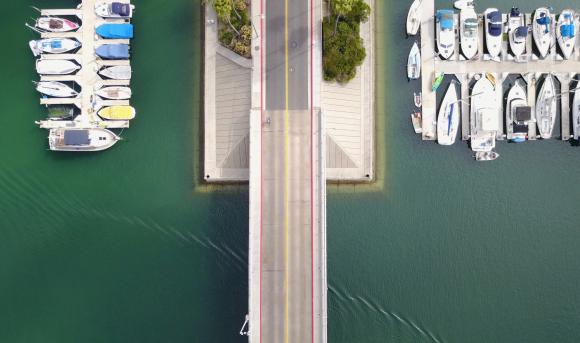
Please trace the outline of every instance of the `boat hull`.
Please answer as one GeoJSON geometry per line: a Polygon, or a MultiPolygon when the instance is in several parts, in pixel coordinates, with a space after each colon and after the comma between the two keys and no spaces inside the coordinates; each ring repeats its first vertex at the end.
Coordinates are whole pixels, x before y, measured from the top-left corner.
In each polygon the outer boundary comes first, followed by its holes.
{"type": "Polygon", "coordinates": [[[127,19],[132,18],[134,6],[130,4],[120,4],[124,7],[122,13],[115,13],[112,7],[114,3],[106,2],[95,3],[95,13],[99,16],[103,18],[122,18],[127,19]]]}
{"type": "Polygon", "coordinates": [[[496,36],[492,35],[489,28],[492,23],[488,18],[488,14],[498,11],[496,8],[492,8],[486,10],[484,14],[485,30],[485,37],[487,52],[491,58],[496,58],[500,56],[502,47],[503,24],[501,29],[502,33],[496,36]]]}
{"type": "Polygon", "coordinates": [[[99,74],[110,79],[123,80],[131,80],[132,70],[130,66],[111,66],[113,67],[109,67],[99,70],[99,74]]]}
{"type": "Polygon", "coordinates": [[[112,86],[108,87],[102,88],[95,92],[95,94],[102,98],[114,100],[127,100],[131,98],[132,94],[130,87],[118,86],[112,86]]]}
{"type": "Polygon", "coordinates": [[[553,75],[548,75],[545,79],[539,94],[536,104],[535,114],[537,125],[541,138],[546,139],[552,138],[553,131],[555,123],[557,108],[556,90],[553,75]]]}
{"type": "Polygon", "coordinates": [[[516,29],[525,26],[525,20],[523,14],[518,15],[520,16],[514,17],[509,17],[508,24],[508,35],[509,39],[510,49],[515,58],[520,58],[524,54],[526,46],[526,39],[518,40],[516,36],[516,29]]]}
{"type": "Polygon", "coordinates": [[[574,51],[577,37],[575,36],[575,32],[577,32],[577,27],[578,25],[575,18],[576,14],[573,10],[568,9],[561,12],[559,17],[556,31],[558,44],[562,53],[563,59],[569,59],[574,51]],[[564,25],[572,25],[574,34],[572,37],[563,36],[562,29],[564,25]]]}
{"type": "Polygon", "coordinates": [[[460,13],[460,38],[461,50],[464,56],[469,60],[473,58],[478,55],[479,47],[478,28],[473,35],[468,32],[469,31],[466,27],[466,22],[469,20],[477,20],[477,15],[472,7],[464,8],[460,13]]]}
{"type": "Polygon", "coordinates": [[[41,59],[36,61],[36,69],[38,74],[43,75],[65,75],[75,73],[82,67],[72,61],[66,60],[43,60],[41,59]]]}
{"type": "Polygon", "coordinates": [[[64,83],[52,81],[42,81],[37,83],[36,90],[41,93],[48,96],[61,98],[65,98],[76,97],[79,93],[64,83]]]}
{"type": "Polygon", "coordinates": [[[136,112],[134,108],[130,106],[109,106],[111,107],[106,107],[98,111],[98,115],[102,118],[108,120],[129,120],[134,119],[136,112]]]}
{"type": "Polygon", "coordinates": [[[48,136],[50,150],[55,151],[78,152],[89,152],[106,150],[115,144],[121,139],[116,134],[106,129],[97,128],[83,129],[72,129],[58,128],[56,129],[51,129],[48,136]]]}
{"type": "Polygon", "coordinates": [[[450,83],[440,107],[437,124],[437,136],[438,144],[443,145],[451,145],[455,143],[458,131],[460,114],[460,106],[458,102],[457,92],[455,83],[450,83]]]}
{"type": "Polygon", "coordinates": [[[580,137],[580,91],[576,90],[574,95],[573,104],[573,131],[574,139],[578,140],[580,137]]]}
{"type": "Polygon", "coordinates": [[[422,0],[415,0],[412,4],[409,10],[407,18],[406,26],[407,34],[413,36],[417,34],[420,27],[421,19],[422,14],[421,7],[422,0]]]}
{"type": "Polygon", "coordinates": [[[514,132],[514,124],[516,123],[515,112],[518,107],[528,106],[527,96],[525,91],[523,87],[517,82],[509,91],[505,110],[506,122],[506,127],[508,138],[512,141],[518,143],[526,141],[527,133],[519,133],[514,132]]]}
{"type": "Polygon", "coordinates": [[[470,118],[470,131],[471,149],[476,152],[488,152],[495,148],[495,137],[497,128],[494,129],[493,120],[497,121],[499,116],[499,108],[498,97],[493,83],[486,77],[482,75],[473,87],[471,95],[470,118]]]}
{"type": "Polygon", "coordinates": [[[47,38],[49,39],[34,40],[29,42],[30,47],[35,56],[45,53],[53,54],[57,54],[69,52],[78,48],[81,46],[80,42],[72,39],[64,38],[47,38]]]}
{"type": "Polygon", "coordinates": [[[421,60],[420,51],[417,42],[415,42],[411,50],[408,58],[407,73],[409,79],[417,79],[420,77],[421,67],[421,60]]]}
{"type": "Polygon", "coordinates": [[[67,19],[55,17],[39,17],[36,22],[36,27],[41,30],[49,32],[68,32],[76,30],[80,27],[78,24],[67,19]]]}
{"type": "Polygon", "coordinates": [[[539,54],[541,58],[545,58],[549,53],[553,38],[552,39],[551,16],[550,11],[546,8],[540,8],[535,11],[533,18],[533,22],[532,26],[533,30],[533,39],[539,54]],[[550,24],[546,25],[542,25],[538,23],[538,18],[539,20],[543,14],[549,18],[550,18],[550,24]]]}

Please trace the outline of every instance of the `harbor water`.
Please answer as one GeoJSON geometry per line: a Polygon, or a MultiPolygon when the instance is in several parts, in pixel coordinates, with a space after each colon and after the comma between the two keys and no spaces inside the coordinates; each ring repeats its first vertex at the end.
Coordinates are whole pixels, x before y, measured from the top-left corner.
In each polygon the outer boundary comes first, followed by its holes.
{"type": "MultiPolygon", "coordinates": [[[[247,310],[248,186],[206,187],[198,182],[201,156],[201,34],[203,26],[198,0],[136,0],[135,38],[132,42],[133,100],[138,115],[117,145],[105,152],[93,154],[60,154],[47,151],[46,132],[32,123],[45,115],[31,81],[38,79],[27,41],[38,37],[23,26],[24,21],[36,15],[29,2],[10,0],[5,3],[6,16],[0,23],[2,39],[0,98],[0,289],[0,341],[9,343],[246,342],[238,333],[247,310]]],[[[450,148],[423,141],[412,131],[409,114],[413,107],[412,95],[419,83],[406,83],[405,64],[413,39],[405,40],[405,18],[410,1],[377,1],[377,72],[377,147],[378,181],[371,186],[329,185],[328,207],[329,343],[411,342],[580,342],[580,148],[558,140],[496,145],[501,158],[491,163],[475,163],[466,143],[458,142],[450,148]]],[[[70,0],[36,0],[31,4],[43,8],[72,8],[78,3],[70,0]]],[[[478,12],[494,5],[507,12],[512,3],[483,0],[476,3],[478,12]]],[[[556,11],[575,6],[574,0],[550,2],[556,11]]],[[[522,10],[529,11],[545,2],[518,0],[522,10]]],[[[451,1],[436,1],[437,8],[452,6],[451,1]]]]}

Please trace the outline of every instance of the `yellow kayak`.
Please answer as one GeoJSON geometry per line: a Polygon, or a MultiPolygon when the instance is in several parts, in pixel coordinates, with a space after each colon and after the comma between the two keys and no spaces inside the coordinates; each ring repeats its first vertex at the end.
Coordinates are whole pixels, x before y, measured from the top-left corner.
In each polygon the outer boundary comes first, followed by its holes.
{"type": "Polygon", "coordinates": [[[132,120],[135,116],[135,109],[131,106],[125,106],[119,105],[117,106],[112,106],[103,108],[97,113],[101,118],[109,120],[132,120]]]}

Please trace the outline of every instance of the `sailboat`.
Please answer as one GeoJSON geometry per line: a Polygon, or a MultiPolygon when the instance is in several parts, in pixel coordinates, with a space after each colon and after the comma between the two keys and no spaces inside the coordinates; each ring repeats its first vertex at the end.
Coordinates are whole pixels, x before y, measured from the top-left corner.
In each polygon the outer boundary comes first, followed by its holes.
{"type": "Polygon", "coordinates": [[[438,51],[442,59],[448,60],[454,54],[455,50],[455,34],[454,11],[447,9],[438,10],[436,14],[436,35],[437,41],[438,51]]]}
{"type": "Polygon", "coordinates": [[[486,77],[480,77],[472,89],[470,113],[470,131],[471,149],[476,152],[491,152],[495,146],[495,141],[496,133],[499,127],[499,115],[498,117],[499,108],[498,97],[494,86],[490,80],[486,77]]]}
{"type": "Polygon", "coordinates": [[[78,96],[79,93],[67,85],[63,83],[54,81],[41,81],[36,84],[36,90],[39,92],[48,96],[61,98],[74,97],[78,96]]]}
{"type": "Polygon", "coordinates": [[[99,2],[95,4],[95,13],[99,16],[103,18],[120,18],[127,19],[131,18],[133,14],[134,6],[128,3],[114,2],[99,2]]]}
{"type": "Polygon", "coordinates": [[[408,58],[407,71],[408,77],[411,81],[411,79],[417,79],[420,77],[421,67],[421,59],[420,50],[416,41],[413,45],[408,58]]]}
{"type": "Polygon", "coordinates": [[[555,123],[557,108],[556,90],[555,85],[554,78],[550,73],[545,79],[540,91],[536,104],[535,115],[538,128],[541,138],[546,139],[551,139],[555,123]]]}
{"type": "Polygon", "coordinates": [[[532,29],[533,27],[533,38],[541,58],[545,58],[547,55],[552,45],[552,32],[551,25],[552,23],[550,11],[546,7],[541,7],[534,12],[532,29]]]}
{"type": "Polygon", "coordinates": [[[120,86],[111,86],[105,87],[100,89],[95,92],[95,94],[102,98],[114,100],[126,100],[131,98],[132,93],[130,87],[120,86]]]}
{"type": "Polygon", "coordinates": [[[50,150],[55,151],[101,151],[110,148],[121,139],[121,138],[109,130],[101,128],[89,128],[85,129],[71,128],[57,128],[53,129],[50,129],[48,138],[50,150]]]}
{"type": "Polygon", "coordinates": [[[455,83],[451,82],[441,104],[438,117],[437,126],[437,140],[440,145],[451,145],[455,142],[457,135],[459,125],[460,111],[455,83]]]}
{"type": "Polygon", "coordinates": [[[573,133],[574,139],[578,140],[580,137],[580,90],[576,89],[574,93],[573,104],[573,133]]]}
{"type": "Polygon", "coordinates": [[[529,129],[528,128],[528,123],[532,121],[532,113],[531,108],[528,104],[527,95],[525,90],[519,82],[516,82],[509,91],[507,101],[505,112],[506,118],[506,127],[508,139],[516,143],[525,142],[527,138],[529,129]]]}
{"type": "Polygon", "coordinates": [[[576,33],[577,23],[575,18],[576,14],[574,10],[568,9],[563,10],[559,17],[557,24],[557,32],[556,30],[558,44],[559,44],[564,59],[569,59],[573,52],[575,47],[576,38],[576,33]]]}
{"type": "Polygon", "coordinates": [[[65,75],[74,73],[81,69],[80,65],[74,62],[69,60],[64,60],[40,59],[36,61],[36,70],[39,75],[65,75]]]}
{"type": "Polygon", "coordinates": [[[43,53],[59,54],[71,51],[80,47],[81,43],[76,40],[72,39],[64,38],[47,38],[49,39],[34,40],[30,41],[29,45],[35,57],[43,53]]]}
{"type": "Polygon", "coordinates": [[[526,47],[526,42],[528,35],[529,30],[525,23],[525,19],[523,13],[520,12],[518,8],[513,7],[510,12],[508,20],[508,33],[510,48],[512,53],[516,59],[520,58],[525,51],[526,47]]]}
{"type": "Polygon", "coordinates": [[[67,19],[55,17],[40,17],[36,20],[35,27],[41,30],[51,32],[67,32],[76,30],[79,28],[79,24],[76,23],[67,19]]]}
{"type": "Polygon", "coordinates": [[[479,40],[478,35],[478,19],[473,6],[465,6],[460,12],[460,39],[461,49],[464,56],[469,60],[474,58],[478,53],[478,44],[479,40]]]}
{"type": "Polygon", "coordinates": [[[406,26],[407,34],[413,36],[417,34],[420,27],[421,21],[422,12],[421,5],[423,0],[414,0],[409,10],[407,18],[406,26]]]}
{"type": "Polygon", "coordinates": [[[500,11],[495,8],[490,8],[485,11],[484,15],[485,19],[485,40],[488,53],[491,58],[494,59],[498,58],[501,53],[502,45],[502,38],[503,28],[502,15],[500,11]]]}
{"type": "Polygon", "coordinates": [[[106,67],[100,70],[98,73],[102,76],[106,77],[110,79],[121,80],[130,80],[131,78],[132,71],[131,66],[127,65],[123,66],[114,66],[106,67]]]}

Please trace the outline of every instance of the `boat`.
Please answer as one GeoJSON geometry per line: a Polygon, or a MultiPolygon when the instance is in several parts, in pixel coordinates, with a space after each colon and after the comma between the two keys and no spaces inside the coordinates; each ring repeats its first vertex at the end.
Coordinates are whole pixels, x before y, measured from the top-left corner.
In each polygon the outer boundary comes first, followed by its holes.
{"type": "Polygon", "coordinates": [[[476,152],[474,156],[476,161],[491,161],[496,160],[500,155],[496,152],[492,151],[488,151],[486,152],[476,152]]]}
{"type": "Polygon", "coordinates": [[[132,18],[134,7],[135,6],[128,3],[114,2],[99,2],[95,4],[95,13],[99,16],[103,18],[122,18],[127,19],[132,18]]]}
{"type": "Polygon", "coordinates": [[[510,49],[515,58],[518,59],[522,56],[525,51],[526,47],[526,41],[528,36],[529,30],[528,26],[526,26],[525,21],[524,14],[520,12],[518,8],[513,7],[510,12],[508,19],[508,35],[509,39],[510,49]]]}
{"type": "Polygon", "coordinates": [[[73,89],[69,86],[63,83],[54,81],[41,81],[36,84],[36,90],[39,92],[48,96],[61,98],[74,97],[78,96],[79,93],[73,89]]]}
{"type": "Polygon", "coordinates": [[[552,23],[550,11],[546,7],[541,7],[534,12],[532,29],[533,33],[533,39],[537,48],[541,58],[545,58],[547,55],[552,45],[552,32],[551,25],[552,23]]]}
{"type": "Polygon", "coordinates": [[[437,140],[440,145],[450,145],[454,144],[457,136],[460,116],[460,110],[455,83],[451,82],[441,103],[437,123],[437,140]]]}
{"type": "Polygon", "coordinates": [[[470,60],[477,56],[478,52],[478,44],[479,40],[478,35],[478,18],[473,6],[465,6],[460,12],[460,40],[461,50],[466,59],[470,60]]]}
{"type": "Polygon", "coordinates": [[[502,15],[500,11],[496,8],[490,8],[485,11],[484,15],[485,25],[485,39],[488,55],[493,59],[497,59],[501,53],[502,47],[502,38],[503,28],[502,15]]]}
{"type": "Polygon", "coordinates": [[[573,52],[575,47],[576,37],[576,33],[577,23],[575,18],[576,14],[574,10],[568,9],[564,9],[560,15],[557,24],[557,28],[556,32],[557,36],[557,40],[561,50],[564,59],[569,59],[573,52]]]}
{"type": "Polygon", "coordinates": [[[125,44],[105,44],[96,48],[95,51],[98,56],[104,59],[128,59],[130,55],[129,52],[129,45],[125,44]]]}
{"type": "Polygon", "coordinates": [[[79,24],[67,19],[55,17],[40,17],[36,20],[35,27],[43,31],[54,32],[67,32],[76,30],[79,28],[79,24]]]}
{"type": "Polygon", "coordinates": [[[132,93],[130,88],[125,86],[111,86],[105,87],[100,89],[95,92],[95,94],[102,98],[110,99],[115,100],[126,100],[131,98],[132,93]]]}
{"type": "Polygon", "coordinates": [[[444,9],[442,10],[438,10],[436,14],[436,37],[437,41],[438,51],[442,59],[449,59],[454,54],[455,50],[455,35],[454,10],[444,9]]]}
{"type": "Polygon", "coordinates": [[[413,45],[408,57],[407,72],[409,79],[417,79],[420,77],[421,67],[421,59],[420,50],[416,41],[413,45]]]}
{"type": "Polygon", "coordinates": [[[53,128],[55,129],[50,129],[48,138],[50,150],[55,151],[101,151],[109,148],[121,139],[121,138],[114,133],[106,129],[100,128],[89,128],[85,129],[73,128],[53,128]]]}
{"type": "Polygon", "coordinates": [[[474,8],[474,0],[456,0],[454,3],[454,7],[459,10],[462,10],[468,8],[474,8]]]}
{"type": "Polygon", "coordinates": [[[579,140],[580,136],[580,92],[578,89],[574,92],[573,105],[573,133],[574,139],[579,140]]]}
{"type": "Polygon", "coordinates": [[[496,133],[499,127],[499,110],[500,106],[495,88],[490,80],[485,77],[480,77],[473,87],[471,95],[470,118],[470,131],[471,149],[476,152],[487,152],[492,151],[495,146],[495,141],[496,133]]]}
{"type": "Polygon", "coordinates": [[[130,120],[134,118],[136,113],[135,109],[131,106],[125,105],[118,105],[114,106],[105,107],[98,111],[98,114],[101,118],[109,120],[130,120]]]}
{"type": "Polygon", "coordinates": [[[110,79],[123,80],[130,80],[131,78],[132,71],[131,66],[126,65],[128,66],[114,66],[106,67],[100,70],[98,73],[102,76],[106,77],[110,79]]]}
{"type": "Polygon", "coordinates": [[[75,112],[75,108],[73,106],[61,105],[49,105],[51,106],[47,106],[48,112],[48,118],[51,120],[60,120],[69,119],[73,117],[75,112]]]}
{"type": "Polygon", "coordinates": [[[47,38],[49,39],[34,40],[30,41],[29,45],[35,57],[39,56],[40,54],[45,53],[58,54],[68,52],[76,49],[80,47],[81,43],[76,40],[72,39],[64,38],[47,38]]]}
{"type": "Polygon", "coordinates": [[[557,104],[556,91],[554,78],[550,73],[545,79],[538,96],[536,104],[535,114],[537,125],[541,138],[546,139],[551,139],[555,123],[557,108],[557,104]]]}
{"type": "Polygon", "coordinates": [[[415,91],[414,96],[414,103],[417,108],[420,108],[422,105],[422,94],[421,92],[417,93],[415,91]]]}
{"type": "Polygon", "coordinates": [[[528,101],[526,92],[523,86],[517,81],[512,87],[508,93],[507,101],[505,110],[507,138],[516,143],[525,142],[528,136],[528,126],[529,122],[533,121],[532,116],[532,110],[530,106],[528,106],[528,101]]]}
{"type": "Polygon", "coordinates": [[[73,61],[67,60],[38,59],[36,62],[36,70],[39,75],[65,75],[74,73],[81,69],[80,65],[79,65],[73,61]]]}
{"type": "Polygon", "coordinates": [[[432,82],[432,91],[434,92],[438,89],[442,82],[444,78],[445,74],[441,72],[434,74],[434,78],[432,82]]]}
{"type": "Polygon", "coordinates": [[[101,37],[107,39],[129,39],[133,38],[133,25],[129,23],[111,24],[113,23],[106,23],[99,25],[96,29],[96,33],[101,37]]]}
{"type": "Polygon", "coordinates": [[[408,13],[406,27],[408,35],[413,36],[417,34],[420,27],[421,21],[422,12],[421,5],[423,0],[414,0],[410,8],[408,13]]]}
{"type": "Polygon", "coordinates": [[[421,112],[415,112],[411,114],[412,123],[415,133],[419,134],[422,133],[422,117],[421,112]]]}

